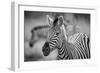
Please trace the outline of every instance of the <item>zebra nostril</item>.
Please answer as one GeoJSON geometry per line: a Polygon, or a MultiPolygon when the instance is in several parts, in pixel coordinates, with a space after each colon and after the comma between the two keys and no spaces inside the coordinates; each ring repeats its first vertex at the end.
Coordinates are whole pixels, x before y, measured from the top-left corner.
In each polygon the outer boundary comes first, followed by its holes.
{"type": "Polygon", "coordinates": [[[43,49],[43,52],[48,52],[48,50],[50,49],[47,48],[43,49]]]}

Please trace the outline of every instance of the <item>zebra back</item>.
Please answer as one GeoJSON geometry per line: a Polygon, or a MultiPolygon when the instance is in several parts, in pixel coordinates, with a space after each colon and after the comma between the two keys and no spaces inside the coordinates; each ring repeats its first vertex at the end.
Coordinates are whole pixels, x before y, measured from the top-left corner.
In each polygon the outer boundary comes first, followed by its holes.
{"type": "Polygon", "coordinates": [[[57,59],[86,59],[90,58],[90,52],[89,41],[90,43],[89,38],[86,34],[82,33],[78,33],[74,34],[74,35],[70,37],[68,41],[64,40],[66,41],[63,41],[63,46],[60,48],[58,48],[58,54],[57,59]]]}

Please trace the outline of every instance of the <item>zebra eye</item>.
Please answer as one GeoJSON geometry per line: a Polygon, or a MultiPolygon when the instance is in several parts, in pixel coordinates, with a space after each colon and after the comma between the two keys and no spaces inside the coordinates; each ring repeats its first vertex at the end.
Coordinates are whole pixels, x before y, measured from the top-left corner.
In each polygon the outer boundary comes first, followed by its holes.
{"type": "Polygon", "coordinates": [[[59,32],[57,32],[56,35],[59,35],[59,32]]]}

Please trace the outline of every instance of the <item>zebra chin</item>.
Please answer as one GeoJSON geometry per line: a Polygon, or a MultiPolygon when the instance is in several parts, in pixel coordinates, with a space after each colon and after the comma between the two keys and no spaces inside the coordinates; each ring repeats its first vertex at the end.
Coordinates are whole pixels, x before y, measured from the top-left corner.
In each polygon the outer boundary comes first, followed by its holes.
{"type": "Polygon", "coordinates": [[[50,53],[50,49],[48,41],[47,43],[46,41],[43,47],[42,46],[42,51],[44,56],[48,56],[50,53]]]}

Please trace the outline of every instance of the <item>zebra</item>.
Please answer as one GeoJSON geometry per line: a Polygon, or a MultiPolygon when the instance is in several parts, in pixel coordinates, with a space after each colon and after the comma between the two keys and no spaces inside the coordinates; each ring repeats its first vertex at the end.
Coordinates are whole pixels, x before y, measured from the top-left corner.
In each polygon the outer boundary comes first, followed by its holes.
{"type": "Polygon", "coordinates": [[[64,32],[61,28],[63,24],[64,26],[64,21],[63,16],[59,16],[54,19],[54,20],[48,16],[48,19],[47,17],[50,27],[48,31],[48,35],[47,39],[42,48],[42,51],[44,56],[48,56],[54,49],[57,49],[58,50],[58,54],[56,58],[57,60],[70,59],[68,60],[73,59],[89,59],[90,57],[90,49],[89,44],[90,40],[88,36],[84,33],[76,33],[72,36],[70,38],[68,43],[66,36],[65,38],[65,36],[64,32]]]}
{"type": "Polygon", "coordinates": [[[36,27],[32,28],[32,30],[30,31],[32,36],[31,35],[30,42],[29,42],[29,46],[32,48],[34,45],[40,38],[46,38],[47,36],[46,36],[46,32],[43,31],[47,31],[49,27],[48,25],[36,26],[36,27]],[[39,31],[39,33],[38,32],[39,31]],[[42,31],[40,32],[40,31],[42,31]],[[43,32],[44,32],[44,33],[43,32]],[[37,33],[37,34],[36,34],[37,33]],[[45,34],[44,34],[45,33],[45,34]],[[36,37],[36,38],[35,38],[36,37]]]}

